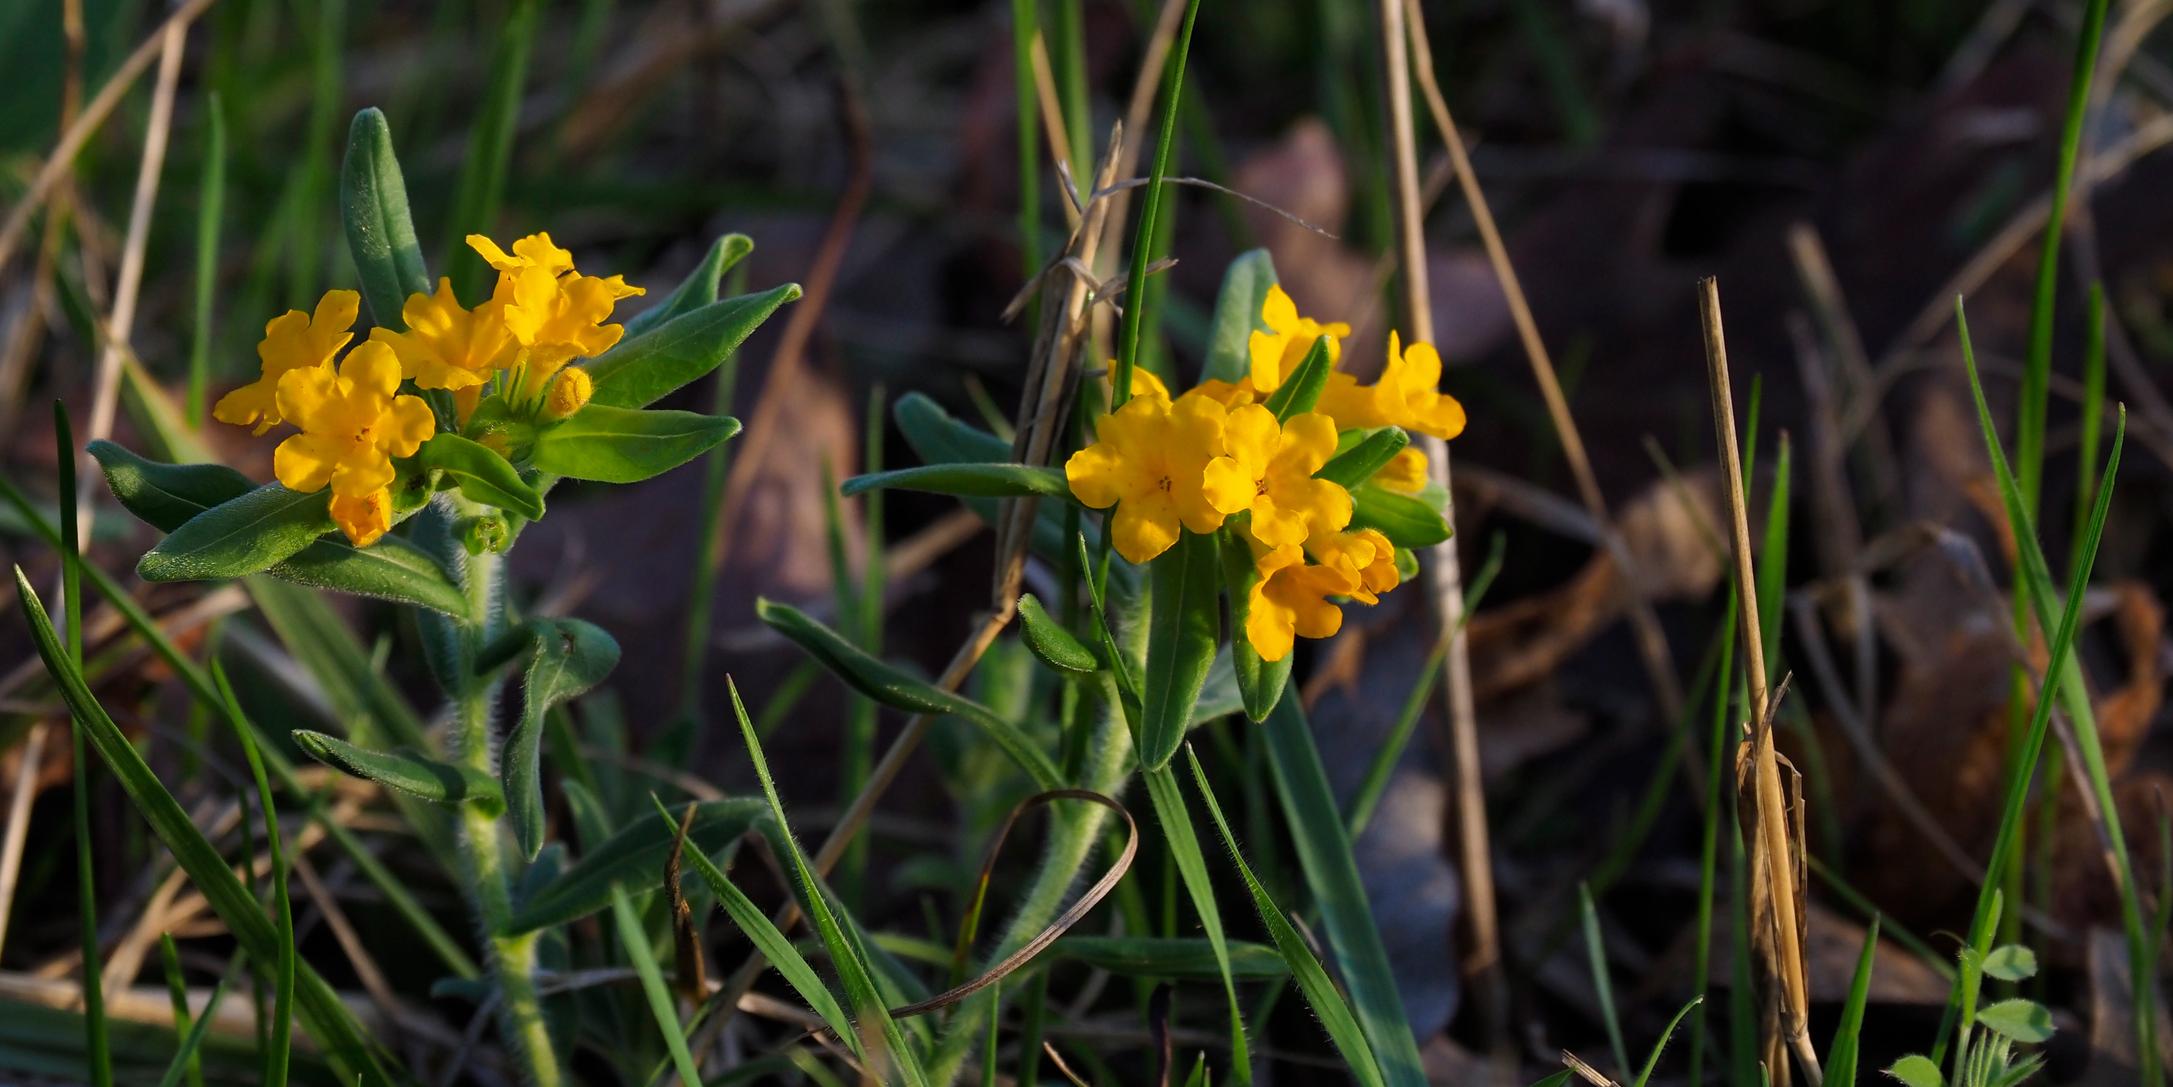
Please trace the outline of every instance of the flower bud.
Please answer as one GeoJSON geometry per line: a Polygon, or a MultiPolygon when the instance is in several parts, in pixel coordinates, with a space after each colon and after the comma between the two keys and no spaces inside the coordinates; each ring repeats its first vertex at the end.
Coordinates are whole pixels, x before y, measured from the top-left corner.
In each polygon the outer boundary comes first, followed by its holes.
{"type": "Polygon", "coordinates": [[[470,555],[479,555],[488,552],[502,552],[510,542],[510,530],[503,516],[495,514],[465,518],[457,524],[456,530],[464,548],[470,555]]]}
{"type": "Polygon", "coordinates": [[[558,374],[549,387],[543,414],[546,419],[562,420],[580,410],[589,400],[593,391],[593,380],[585,369],[578,367],[567,367],[558,374]]]}

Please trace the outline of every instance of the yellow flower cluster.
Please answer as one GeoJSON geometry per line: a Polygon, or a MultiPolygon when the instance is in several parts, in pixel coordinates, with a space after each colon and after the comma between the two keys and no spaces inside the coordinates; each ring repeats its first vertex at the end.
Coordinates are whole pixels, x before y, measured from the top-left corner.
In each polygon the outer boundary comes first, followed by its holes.
{"type": "MultiPolygon", "coordinates": [[[[1153,373],[1135,370],[1130,399],[1099,421],[1098,440],[1071,456],[1065,470],[1073,496],[1092,509],[1115,508],[1109,522],[1110,542],[1129,562],[1147,563],[1176,543],[1182,530],[1209,534],[1243,513],[1235,527],[1252,550],[1257,575],[1248,602],[1245,637],[1265,661],[1287,657],[1297,636],[1325,638],[1340,630],[1339,597],[1370,605],[1400,582],[1392,543],[1376,529],[1350,530],[1354,501],[1344,486],[1315,476],[1337,451],[1340,431],[1393,425],[1446,439],[1461,433],[1465,419],[1460,403],[1439,391],[1441,360],[1431,346],[1415,342],[1406,350],[1393,334],[1382,378],[1363,387],[1349,374],[1333,369],[1315,410],[1280,419],[1263,403],[1300,365],[1320,338],[1333,366],[1350,326],[1302,317],[1288,294],[1275,286],[1264,301],[1261,320],[1269,329],[1250,334],[1251,373],[1238,382],[1209,380],[1175,398],[1153,373]]],[[[1406,448],[1374,475],[1373,482],[1406,495],[1424,489],[1429,475],[1423,452],[1406,448]]]]}
{"type": "Polygon", "coordinates": [[[593,387],[589,373],[566,364],[607,351],[624,335],[621,325],[605,323],[619,299],[645,293],[616,275],[604,279],[577,273],[571,254],[541,232],[515,241],[510,254],[480,234],[467,241],[500,274],[491,298],[470,310],[461,306],[446,278],[433,294],[412,294],[403,305],[404,332],[380,327],[341,361],[339,354],[352,340],[361,297],[352,290],[328,290],[311,314],[294,309],[268,322],[258,350],[261,376],[220,399],[213,417],[263,434],[284,422],[298,427],[275,451],[274,471],[281,484],[295,491],[333,490],[330,508],[335,523],[357,547],[372,544],[391,528],[392,460],[412,456],[436,430],[436,418],[424,399],[397,391],[405,380],[421,389],[450,391],[463,424],[495,380],[514,407],[561,419],[584,406],[593,387]]]}

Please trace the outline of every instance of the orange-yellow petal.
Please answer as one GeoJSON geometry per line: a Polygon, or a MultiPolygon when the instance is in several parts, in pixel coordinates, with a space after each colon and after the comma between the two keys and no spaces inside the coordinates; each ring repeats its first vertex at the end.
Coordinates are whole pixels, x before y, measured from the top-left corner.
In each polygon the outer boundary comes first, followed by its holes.
{"type": "Polygon", "coordinates": [[[1404,494],[1415,494],[1424,489],[1430,480],[1428,463],[1423,451],[1413,447],[1407,447],[1398,453],[1372,477],[1373,481],[1394,492],[1404,494]]]}
{"type": "Polygon", "coordinates": [[[382,488],[366,494],[352,497],[335,495],[329,506],[332,519],[355,546],[366,547],[374,543],[389,530],[391,523],[391,502],[389,492],[382,488]]]}

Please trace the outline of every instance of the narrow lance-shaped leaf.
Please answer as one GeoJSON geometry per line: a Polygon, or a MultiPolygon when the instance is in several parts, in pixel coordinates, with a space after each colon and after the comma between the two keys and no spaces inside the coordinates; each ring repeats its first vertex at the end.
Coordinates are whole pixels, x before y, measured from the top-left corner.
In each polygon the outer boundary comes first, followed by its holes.
{"type": "Polygon", "coordinates": [[[1378,1087],[1384,1082],[1374,1050],[1332,979],[1246,863],[1195,754],[1186,750],[1195,784],[1232,859],[1253,899],[1257,911],[1306,999],[1355,1078],[1368,1087],[1378,1087]]]}
{"type": "Polygon", "coordinates": [[[1050,615],[1034,593],[1026,593],[1017,602],[1023,640],[1036,657],[1053,669],[1070,675],[1089,675],[1101,670],[1101,661],[1090,648],[1050,615]]]}
{"type": "MultiPolygon", "coordinates": [[[[608,906],[613,885],[622,886],[632,893],[644,893],[662,885],[664,865],[677,835],[677,820],[640,816],[602,841],[589,843],[580,860],[519,902],[501,935],[515,936],[557,926],[592,915],[608,906]]],[[[688,852],[699,850],[712,857],[728,849],[750,830],[758,828],[768,817],[764,803],[757,797],[701,802],[688,835],[688,852]]],[[[567,793],[573,795],[576,785],[568,781],[567,793]]]]}
{"type": "Polygon", "coordinates": [[[1225,938],[1219,909],[1203,856],[1173,768],[1166,765],[1158,770],[1146,770],[1143,775],[1175,867],[1180,875],[1211,950],[1225,992],[1229,1010],[1232,1068],[1238,1082],[1251,1082],[1251,1071],[1244,1018],[1238,1001],[1229,947],[1225,938]]]}
{"type": "Polygon", "coordinates": [[[757,328],[784,305],[800,297],[798,284],[786,284],[763,292],[722,300],[680,315],[636,335],[629,333],[618,345],[586,365],[595,383],[590,403],[623,408],[640,408],[711,372],[757,328]]]}
{"type": "Polygon", "coordinates": [[[330,491],[298,492],[270,483],[212,508],[182,524],[138,561],[138,574],[151,581],[225,579],[260,572],[298,552],[334,527],[328,512],[330,491]]]}
{"type": "Polygon", "coordinates": [[[1299,365],[1266,400],[1265,406],[1275,414],[1278,420],[1285,420],[1314,409],[1326,387],[1333,367],[1327,352],[1328,336],[1317,337],[1299,365]]]}
{"type": "Polygon", "coordinates": [[[1865,937],[1834,1039],[1827,1052],[1824,1087],[1855,1087],[1860,1051],[1860,1038],[1880,929],[1880,919],[1875,915],[1865,937]]]}
{"type": "Polygon", "coordinates": [[[424,467],[443,472],[454,480],[462,494],[474,501],[511,512],[532,521],[543,518],[545,509],[542,497],[500,453],[453,432],[439,432],[423,444],[419,452],[420,462],[424,467]]]}
{"type": "Polygon", "coordinates": [[[1316,473],[1317,477],[1353,489],[1369,479],[1410,444],[1410,435],[1399,427],[1381,427],[1367,434],[1352,447],[1336,455],[1316,473]]]}
{"type": "Polygon", "coordinates": [[[351,124],[340,183],[345,231],[363,295],[370,307],[373,325],[394,329],[404,328],[403,307],[407,295],[430,292],[430,283],[412,221],[405,184],[384,114],[374,107],[358,111],[351,124]]]}
{"type": "Polygon", "coordinates": [[[858,692],[892,707],[925,714],[954,714],[977,726],[1045,790],[1062,787],[1062,777],[1051,758],[1015,725],[979,703],[915,677],[858,649],[842,636],[795,608],[764,599],[756,601],[757,618],[797,643],[858,692]]]}
{"type": "Polygon", "coordinates": [[[1140,765],[1149,770],[1165,767],[1181,743],[1216,650],[1220,624],[1221,567],[1215,537],[1184,532],[1176,543],[1149,565],[1151,607],[1145,669],[1141,677],[1141,713],[1138,742],[1140,765]]]}
{"type": "Polygon", "coordinates": [[[562,423],[538,431],[531,458],[537,469],[556,476],[619,484],[641,482],[687,463],[738,433],[741,424],[735,419],[683,411],[645,410],[615,407],[593,401],[562,423]]]}
{"type": "Polygon", "coordinates": [[[1246,634],[1250,612],[1252,591],[1259,577],[1249,545],[1233,532],[1224,532],[1220,546],[1226,591],[1230,604],[1231,626],[1231,660],[1244,711],[1248,719],[1256,723],[1263,721],[1283,696],[1292,673],[1295,655],[1287,652],[1279,661],[1265,661],[1255,649],[1246,634]]]}
{"type": "Polygon", "coordinates": [[[1278,281],[1268,249],[1254,249],[1240,255],[1229,265],[1222,282],[1210,327],[1203,379],[1237,382],[1250,374],[1250,335],[1256,330],[1267,331],[1261,314],[1269,291],[1278,281]]]}
{"type": "Polygon", "coordinates": [[[703,261],[692,270],[673,291],[624,323],[624,337],[631,340],[674,319],[716,302],[723,276],[754,250],[754,242],[744,234],[733,233],[721,236],[712,244],[703,261]]]}
{"type": "Polygon", "coordinates": [[[1389,491],[1375,484],[1357,486],[1352,492],[1354,505],[1351,529],[1370,528],[1378,530],[1399,548],[1419,549],[1443,542],[1450,537],[1450,529],[1445,519],[1422,499],[1389,491]]]}
{"type": "Polygon", "coordinates": [[[860,475],[847,479],[839,489],[842,494],[849,497],[880,489],[901,489],[969,497],[1000,497],[1037,496],[1070,499],[1071,493],[1064,474],[1056,469],[1011,463],[945,463],[860,475]]]}
{"type": "Polygon", "coordinates": [[[504,809],[503,795],[498,782],[480,771],[407,751],[391,752],[373,751],[323,733],[310,730],[295,730],[291,737],[304,752],[319,761],[351,775],[434,802],[452,804],[474,803],[493,816],[504,809]]]}
{"type": "Polygon", "coordinates": [[[598,626],[578,619],[538,619],[528,625],[534,648],[523,684],[523,713],[508,740],[502,770],[505,799],[524,854],[532,861],[542,848],[545,821],[541,779],[541,744],[547,712],[554,706],[590,689],[607,677],[618,661],[621,652],[615,640],[598,626]]]}

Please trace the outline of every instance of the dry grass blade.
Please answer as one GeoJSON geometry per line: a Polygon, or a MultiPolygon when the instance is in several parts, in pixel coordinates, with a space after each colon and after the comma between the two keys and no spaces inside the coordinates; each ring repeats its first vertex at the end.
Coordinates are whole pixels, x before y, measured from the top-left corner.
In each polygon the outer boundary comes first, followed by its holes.
{"type": "MultiPolygon", "coordinates": [[[[1784,1040],[1813,1084],[1819,1081],[1818,1062],[1808,1037],[1808,992],[1801,922],[1800,833],[1790,821],[1771,727],[1752,727],[1746,721],[1748,751],[1738,756],[1746,764],[1754,801],[1748,847],[1752,868],[1753,916],[1782,1012],[1784,1039],[1767,1038],[1769,1055],[1777,1055],[1784,1040]]],[[[1771,714],[1766,664],[1757,607],[1757,590],[1748,523],[1747,503],[1716,279],[1706,278],[1700,282],[1700,304],[1714,423],[1732,523],[1731,536],[1752,722],[1768,722],[1771,714]]],[[[1786,1067],[1776,1062],[1771,1070],[1777,1084],[1786,1081],[1786,1067]]]]}
{"type": "Polygon", "coordinates": [[[691,906],[682,890],[681,876],[684,847],[698,809],[696,804],[690,803],[686,807],[666,861],[664,883],[675,936],[676,966],[675,978],[685,999],[698,1005],[707,995],[707,981],[700,932],[691,906]]]}

